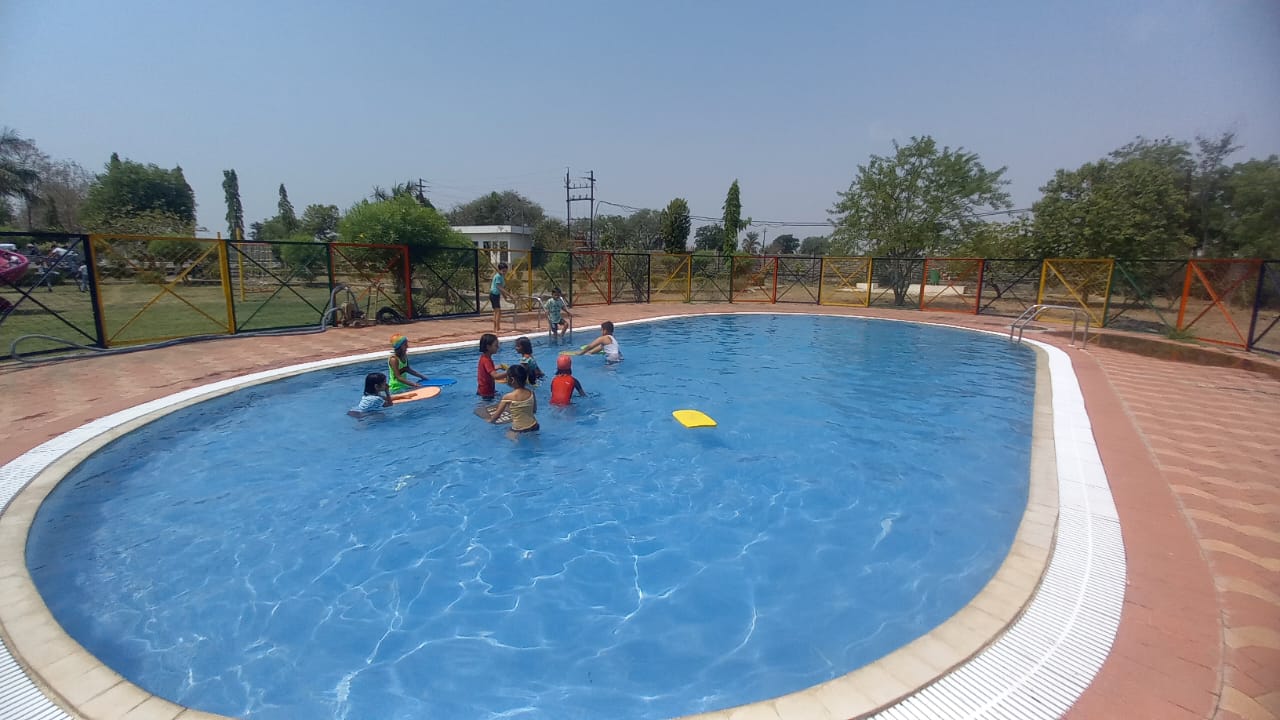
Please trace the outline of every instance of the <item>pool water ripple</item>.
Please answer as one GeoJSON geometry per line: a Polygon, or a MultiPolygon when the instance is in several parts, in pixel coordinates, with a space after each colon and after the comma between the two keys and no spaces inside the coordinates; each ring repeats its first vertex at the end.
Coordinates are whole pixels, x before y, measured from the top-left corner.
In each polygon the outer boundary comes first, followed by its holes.
{"type": "MultiPolygon", "coordinates": [[[[687,319],[618,328],[627,360],[616,368],[578,357],[574,371],[592,396],[563,409],[550,407],[540,389],[542,433],[512,442],[471,415],[472,351],[415,356],[414,367],[460,380],[440,397],[356,421],[343,415],[374,363],[282,380],[181,410],[113,443],[75,469],[42,507],[28,547],[28,564],[55,617],[86,647],[143,688],[199,709],[245,717],[661,718],[739,704],[794,691],[851,671],[932,629],[969,601],[1003,561],[1026,502],[1034,357],[999,340],[953,330],[849,319],[761,315],[687,319]],[[669,412],[697,406],[721,422],[714,430],[679,428],[669,412]]],[[[544,368],[554,367],[555,349],[540,341],[535,349],[544,368]]]]}

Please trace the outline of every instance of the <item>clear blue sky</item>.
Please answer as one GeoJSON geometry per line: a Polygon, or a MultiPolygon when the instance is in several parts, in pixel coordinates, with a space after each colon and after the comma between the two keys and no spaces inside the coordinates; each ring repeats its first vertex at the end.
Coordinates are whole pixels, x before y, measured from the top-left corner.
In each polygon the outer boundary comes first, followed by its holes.
{"type": "MultiPolygon", "coordinates": [[[[989,168],[1005,166],[1015,204],[1029,205],[1055,170],[1094,160],[1138,135],[1187,139],[1234,129],[1244,147],[1232,160],[1280,153],[1280,3],[1275,0],[1081,0],[1070,2],[693,2],[338,2],[3,0],[0,4],[0,122],[35,140],[44,152],[99,172],[110,154],[167,167],[180,164],[196,193],[200,225],[225,232],[222,169],[236,168],[248,222],[274,215],[279,183],[285,183],[297,212],[313,202],[347,207],[377,186],[423,177],[433,201],[443,209],[491,190],[515,189],[563,218],[565,166],[576,175],[595,170],[598,198],[634,206],[663,207],[672,197],[685,197],[695,214],[718,216],[730,181],[740,180],[745,215],[772,220],[819,221],[870,155],[891,153],[891,141],[924,134],[979,154],[989,168]]],[[[822,230],[797,228],[800,237],[822,230]]]]}

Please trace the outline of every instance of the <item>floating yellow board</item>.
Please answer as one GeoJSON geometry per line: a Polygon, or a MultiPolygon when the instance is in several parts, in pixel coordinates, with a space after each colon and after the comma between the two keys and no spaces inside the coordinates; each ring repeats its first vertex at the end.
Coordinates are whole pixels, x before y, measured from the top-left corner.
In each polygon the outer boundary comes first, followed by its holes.
{"type": "Polygon", "coordinates": [[[672,411],[673,417],[679,422],[686,427],[692,428],[699,427],[714,427],[717,425],[716,421],[701,411],[688,409],[672,411]]]}
{"type": "Polygon", "coordinates": [[[399,404],[403,402],[410,402],[418,400],[433,398],[441,394],[441,387],[436,386],[417,388],[401,393],[392,395],[393,404],[399,404]]]}

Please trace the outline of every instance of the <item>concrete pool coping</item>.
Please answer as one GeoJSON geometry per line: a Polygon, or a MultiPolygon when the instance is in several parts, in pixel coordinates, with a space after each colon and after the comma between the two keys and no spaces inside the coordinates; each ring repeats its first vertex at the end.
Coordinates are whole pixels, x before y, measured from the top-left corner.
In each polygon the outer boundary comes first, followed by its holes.
{"type": "MultiPolygon", "coordinates": [[[[696,716],[700,718],[858,718],[883,709],[885,718],[995,715],[1004,704],[1018,708],[1027,692],[1043,698],[1044,717],[1059,715],[1088,683],[1106,655],[1118,621],[1124,574],[1118,525],[1068,356],[1055,347],[1027,341],[1037,347],[1036,403],[1028,505],[1011,551],[994,578],[967,607],[926,635],[882,659],[840,678],[780,698],[696,716]],[[1001,645],[1031,616],[1040,599],[1055,607],[1048,616],[1067,621],[1064,627],[1050,627],[1038,618],[1026,631],[1036,642],[1004,643],[1018,654],[1040,642],[1048,652],[1011,669],[1001,664],[996,675],[1013,676],[1006,688],[991,687],[991,673],[978,673],[974,685],[957,689],[953,698],[943,692],[951,680],[985,658],[999,665],[1001,645]],[[1068,582],[1065,588],[1048,587],[1059,559],[1068,582]],[[980,695],[972,711],[955,698],[980,695]],[[911,702],[949,710],[912,712],[911,702]],[[1054,654],[1070,655],[1063,671],[1056,668],[1054,654]],[[1099,558],[1109,558],[1110,572],[1095,572],[1099,558]],[[1111,586],[1090,590],[1080,577],[1111,586]],[[1064,529],[1077,540],[1064,548],[1064,529]],[[1093,648],[1082,659],[1077,644],[1093,648]],[[1092,628],[1081,636],[1081,623],[1092,628]]],[[[27,485],[0,517],[0,631],[36,684],[65,707],[85,717],[175,718],[219,717],[183,708],[146,693],[101,664],[61,631],[31,584],[25,565],[25,534],[39,504],[64,473],[107,441],[167,413],[242,387],[322,368],[381,359],[385,353],[374,352],[268,370],[180,392],[84,425],[29,452],[4,467],[0,479],[0,501],[27,485]]],[[[67,717],[53,704],[49,713],[37,708],[23,717],[67,717]]],[[[474,345],[467,342],[423,348],[416,353],[474,345]]],[[[10,677],[0,656],[0,683],[10,677]]],[[[1023,708],[1013,716],[1031,717],[1023,708]]]]}

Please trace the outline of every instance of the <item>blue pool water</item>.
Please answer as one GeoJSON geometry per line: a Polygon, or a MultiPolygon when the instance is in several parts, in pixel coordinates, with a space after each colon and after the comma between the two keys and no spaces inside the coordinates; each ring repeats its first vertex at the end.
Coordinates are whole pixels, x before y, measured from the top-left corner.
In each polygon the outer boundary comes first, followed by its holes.
{"type": "MultiPolygon", "coordinates": [[[[512,441],[473,415],[475,350],[415,355],[413,365],[431,375],[459,378],[440,396],[359,420],[345,416],[374,362],[260,385],[173,413],[107,446],[72,472],[44,503],[28,541],[28,565],[53,614],[75,639],[136,684],[176,702],[227,715],[260,718],[664,718],[769,698],[842,675],[928,632],[966,604],[989,580],[1007,552],[1026,503],[1034,374],[1033,352],[998,338],[943,328],[845,318],[746,315],[679,319],[617,328],[626,361],[606,368],[598,357],[576,358],[575,372],[591,396],[567,408],[553,408],[540,388],[542,432],[512,441]],[[720,423],[715,429],[685,430],[670,414],[681,407],[703,410],[720,423]]],[[[543,368],[553,373],[557,351],[538,338],[535,351],[543,368]]],[[[516,361],[508,341],[498,361],[516,361]]]]}

